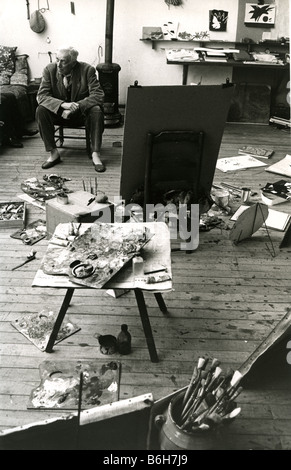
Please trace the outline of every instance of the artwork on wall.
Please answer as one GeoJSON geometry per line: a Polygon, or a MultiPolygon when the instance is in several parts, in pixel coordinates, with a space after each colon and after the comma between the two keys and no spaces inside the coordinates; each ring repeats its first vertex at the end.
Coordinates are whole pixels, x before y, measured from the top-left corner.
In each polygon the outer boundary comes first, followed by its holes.
{"type": "Polygon", "coordinates": [[[177,38],[178,24],[178,22],[176,21],[169,21],[164,23],[163,22],[162,28],[164,39],[169,39],[167,40],[175,39],[177,38]]]}
{"type": "Polygon", "coordinates": [[[155,26],[157,27],[143,27],[142,30],[142,39],[148,39],[146,40],[157,39],[163,39],[163,35],[162,28],[159,26],[155,26]]]}
{"type": "Polygon", "coordinates": [[[245,18],[244,22],[248,25],[256,25],[265,27],[266,26],[274,26],[275,22],[275,16],[276,8],[274,4],[263,4],[261,5],[257,4],[247,3],[245,9],[245,18]]]}
{"type": "Polygon", "coordinates": [[[209,13],[209,27],[210,31],[226,31],[227,27],[228,12],[223,10],[210,10],[209,13]]]}

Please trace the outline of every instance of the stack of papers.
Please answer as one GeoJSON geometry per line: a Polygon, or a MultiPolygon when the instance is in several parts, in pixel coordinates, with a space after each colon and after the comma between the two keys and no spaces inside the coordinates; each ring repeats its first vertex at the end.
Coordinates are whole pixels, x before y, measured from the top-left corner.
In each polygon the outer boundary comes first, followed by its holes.
{"type": "Polygon", "coordinates": [[[243,146],[239,149],[238,153],[241,154],[247,154],[255,157],[264,158],[268,159],[269,158],[273,155],[274,151],[259,147],[247,146],[243,146]]]}
{"type": "Polygon", "coordinates": [[[261,53],[253,53],[252,55],[255,61],[257,61],[267,63],[276,63],[278,62],[277,58],[275,54],[261,53]]]}
{"type": "Polygon", "coordinates": [[[166,57],[168,61],[196,61],[200,60],[200,57],[198,53],[193,50],[189,49],[181,49],[177,50],[166,50],[166,57]]]}
{"type": "Polygon", "coordinates": [[[260,161],[253,157],[249,155],[240,155],[242,156],[238,156],[226,158],[221,158],[217,160],[216,168],[224,172],[230,171],[234,171],[248,168],[264,166],[267,164],[265,163],[260,161]]]}
{"type": "Polygon", "coordinates": [[[273,173],[274,173],[285,176],[291,177],[291,155],[287,154],[283,159],[276,163],[266,168],[266,171],[273,173]]]}

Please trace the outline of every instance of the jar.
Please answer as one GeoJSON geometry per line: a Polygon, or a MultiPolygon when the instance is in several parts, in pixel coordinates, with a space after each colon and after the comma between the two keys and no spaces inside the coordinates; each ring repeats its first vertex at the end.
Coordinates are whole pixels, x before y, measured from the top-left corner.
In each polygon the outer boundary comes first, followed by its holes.
{"type": "Polygon", "coordinates": [[[215,448],[216,433],[211,430],[207,430],[187,431],[182,429],[177,423],[181,415],[183,398],[185,391],[172,398],[164,415],[157,415],[155,418],[155,424],[159,429],[159,442],[161,450],[211,450],[215,448]]]}

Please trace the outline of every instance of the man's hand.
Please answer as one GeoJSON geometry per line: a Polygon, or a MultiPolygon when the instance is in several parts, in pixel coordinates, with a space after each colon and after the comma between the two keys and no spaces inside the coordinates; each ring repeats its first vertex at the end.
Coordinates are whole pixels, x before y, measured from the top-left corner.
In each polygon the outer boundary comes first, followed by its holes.
{"type": "Polygon", "coordinates": [[[70,113],[72,113],[76,112],[79,108],[79,104],[74,102],[66,103],[68,102],[63,102],[61,106],[64,109],[70,111],[70,113]]]}
{"type": "Polygon", "coordinates": [[[63,114],[61,115],[63,119],[69,119],[71,113],[70,110],[65,110],[61,113],[63,114]]]}

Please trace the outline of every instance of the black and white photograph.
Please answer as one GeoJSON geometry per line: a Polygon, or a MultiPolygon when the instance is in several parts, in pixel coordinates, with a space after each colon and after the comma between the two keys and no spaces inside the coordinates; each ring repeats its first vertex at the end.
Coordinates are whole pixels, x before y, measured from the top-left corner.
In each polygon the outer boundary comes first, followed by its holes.
{"type": "Polygon", "coordinates": [[[92,463],[99,468],[118,464],[133,467],[159,465],[193,468],[203,450],[205,463],[219,462],[213,451],[266,451],[291,451],[291,266],[290,1],[251,2],[243,0],[0,0],[0,433],[0,451],[95,451],[92,463]]]}

